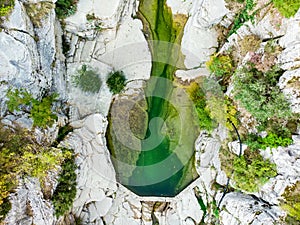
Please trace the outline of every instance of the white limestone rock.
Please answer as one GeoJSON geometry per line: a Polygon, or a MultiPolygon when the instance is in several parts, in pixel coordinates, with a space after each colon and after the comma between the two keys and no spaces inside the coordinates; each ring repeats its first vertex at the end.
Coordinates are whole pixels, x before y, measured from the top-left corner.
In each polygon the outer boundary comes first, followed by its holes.
{"type": "Polygon", "coordinates": [[[171,9],[173,14],[183,14],[188,15],[190,11],[193,6],[193,1],[191,0],[184,0],[186,1],[178,0],[167,0],[166,3],[171,9]]]}
{"type": "Polygon", "coordinates": [[[272,204],[279,204],[280,200],[285,188],[295,183],[300,179],[300,143],[296,139],[300,140],[299,135],[294,137],[295,140],[293,144],[285,148],[281,147],[274,149],[267,148],[266,150],[261,153],[264,157],[269,159],[276,164],[278,176],[272,179],[262,187],[257,195],[272,204]]]}
{"type": "Polygon", "coordinates": [[[266,225],[270,225],[281,224],[280,221],[281,217],[285,215],[280,209],[279,207],[274,206],[270,206],[266,204],[258,199],[255,199],[248,195],[240,193],[234,193],[234,192],[226,195],[220,207],[224,209],[220,213],[220,220],[221,224],[226,225],[253,224],[266,225]]]}
{"type": "MultiPolygon", "coordinates": [[[[285,95],[286,97],[289,101],[290,102],[292,111],[296,113],[300,113],[300,69],[296,69],[296,70],[287,71],[280,77],[278,85],[285,95]]],[[[300,50],[300,44],[299,46],[299,52],[300,50]]]]}
{"type": "Polygon", "coordinates": [[[112,205],[113,199],[109,196],[117,190],[115,175],[114,169],[110,159],[109,153],[105,144],[105,134],[107,123],[106,118],[99,114],[94,114],[80,121],[78,121],[71,123],[77,128],[67,138],[62,145],[67,146],[72,148],[78,156],[75,161],[79,167],[77,171],[77,194],[74,202],[72,211],[78,216],[82,217],[86,223],[101,224],[103,220],[100,218],[107,214],[112,205]],[[90,212],[87,215],[86,212],[90,212]]]}
{"type": "Polygon", "coordinates": [[[240,154],[240,150],[241,151],[241,155],[243,155],[245,150],[247,149],[247,145],[243,144],[242,143],[242,148],[241,150],[240,145],[239,141],[232,141],[234,142],[229,142],[228,145],[230,151],[237,155],[239,155],[240,154]]]}
{"type": "Polygon", "coordinates": [[[199,224],[200,223],[203,216],[203,212],[200,207],[197,199],[193,190],[193,189],[188,190],[190,191],[184,191],[184,193],[181,198],[177,201],[176,202],[176,211],[180,218],[180,221],[185,221],[189,218],[191,218],[197,224],[199,224]]]}
{"type": "Polygon", "coordinates": [[[17,189],[15,194],[10,195],[10,200],[12,204],[12,208],[8,214],[5,219],[5,223],[8,225],[13,225],[17,224],[28,225],[34,224],[39,225],[52,225],[56,220],[54,213],[54,210],[50,202],[45,200],[41,191],[40,183],[37,178],[27,178],[24,183],[21,183],[17,189]]]}
{"type": "Polygon", "coordinates": [[[210,27],[215,24],[221,21],[228,11],[225,6],[224,0],[218,0],[217,2],[213,2],[206,0],[193,2],[193,6],[189,13],[190,15],[188,20],[184,29],[184,33],[181,44],[182,52],[186,57],[184,62],[186,67],[190,69],[200,66],[208,60],[210,55],[214,52],[216,47],[218,46],[217,39],[217,34],[215,30],[210,27]]]}
{"type": "Polygon", "coordinates": [[[72,106],[76,107],[79,119],[96,112],[99,112],[105,115],[107,115],[109,108],[111,100],[112,94],[109,90],[106,84],[106,80],[107,76],[112,70],[109,66],[93,59],[90,63],[70,63],[68,65],[68,83],[70,84],[69,95],[69,101],[72,106]],[[100,79],[102,84],[100,89],[98,93],[87,93],[83,92],[80,88],[74,86],[73,80],[76,75],[81,68],[83,64],[87,65],[87,68],[92,70],[96,72],[100,79]]]}

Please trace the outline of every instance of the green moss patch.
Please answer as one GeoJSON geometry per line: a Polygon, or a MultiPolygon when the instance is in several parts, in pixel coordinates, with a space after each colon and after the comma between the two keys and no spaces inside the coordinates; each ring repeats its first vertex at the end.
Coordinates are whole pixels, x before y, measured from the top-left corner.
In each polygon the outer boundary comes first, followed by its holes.
{"type": "Polygon", "coordinates": [[[300,1],[298,0],[273,0],[273,3],[274,5],[282,15],[288,18],[294,16],[296,14],[300,7],[300,1]]]}
{"type": "Polygon", "coordinates": [[[284,194],[283,193],[284,201],[283,200],[281,206],[288,214],[288,216],[286,218],[286,222],[288,222],[288,224],[299,224],[300,222],[300,181],[297,181],[295,184],[286,188],[284,194]]]}
{"type": "Polygon", "coordinates": [[[14,7],[14,0],[0,0],[0,17],[7,17],[11,12],[14,7]]]}
{"type": "Polygon", "coordinates": [[[269,160],[264,158],[260,155],[258,151],[245,151],[244,155],[240,157],[235,157],[233,165],[233,179],[237,188],[249,192],[254,192],[258,191],[260,187],[264,184],[271,178],[277,175],[276,169],[276,165],[269,160]]]}

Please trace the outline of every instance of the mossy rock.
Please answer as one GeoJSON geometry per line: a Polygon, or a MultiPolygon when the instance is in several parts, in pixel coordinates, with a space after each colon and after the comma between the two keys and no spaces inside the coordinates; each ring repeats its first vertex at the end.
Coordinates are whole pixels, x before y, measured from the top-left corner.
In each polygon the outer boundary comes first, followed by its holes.
{"type": "Polygon", "coordinates": [[[300,7],[300,1],[298,0],[273,0],[273,3],[274,5],[282,15],[288,18],[294,16],[296,14],[300,7]]]}
{"type": "Polygon", "coordinates": [[[287,219],[286,217],[286,222],[289,222],[289,224],[299,224],[300,222],[300,181],[297,181],[295,184],[286,188],[284,193],[282,196],[284,197],[284,201],[282,202],[281,206],[288,214],[287,219]],[[297,223],[293,223],[296,222],[297,220],[297,223]]]}
{"type": "Polygon", "coordinates": [[[40,2],[36,3],[24,4],[27,13],[30,18],[30,19],[35,27],[41,27],[42,25],[42,21],[46,19],[49,15],[51,11],[51,10],[55,8],[55,6],[53,3],[49,2],[40,2]]]}
{"type": "MultiPolygon", "coordinates": [[[[14,0],[0,0],[0,17],[6,17],[9,15],[14,7],[14,0]]],[[[1,18],[0,19],[1,22],[1,18]]]]}

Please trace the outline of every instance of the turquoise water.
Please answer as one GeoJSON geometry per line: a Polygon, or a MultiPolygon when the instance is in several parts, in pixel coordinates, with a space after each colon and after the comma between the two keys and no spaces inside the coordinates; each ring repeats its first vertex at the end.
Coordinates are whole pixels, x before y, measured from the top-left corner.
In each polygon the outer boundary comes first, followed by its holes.
{"type": "MultiPolygon", "coordinates": [[[[111,124],[114,117],[110,114],[109,118],[110,122],[108,128],[107,134],[108,146],[112,153],[114,163],[117,174],[118,180],[138,195],[147,196],[174,196],[195,178],[193,170],[194,166],[194,143],[198,133],[191,103],[186,98],[182,97],[184,94],[178,86],[177,88],[173,80],[180,56],[177,43],[181,43],[181,36],[184,26],[186,18],[181,17],[181,21],[175,21],[171,11],[165,4],[165,0],[141,0],[139,7],[139,16],[144,25],[144,32],[148,34],[148,42],[152,57],[152,64],[151,77],[157,79],[150,79],[145,88],[147,106],[145,110],[148,121],[144,138],[139,140],[140,144],[140,149],[132,149],[120,142],[114,133],[111,124]],[[131,163],[131,167],[126,166],[131,163]]],[[[118,115],[119,125],[122,128],[122,115],[118,115]]],[[[128,142],[132,143],[132,139],[128,135],[128,142]]],[[[125,110],[120,108],[120,114],[125,110]]]]}

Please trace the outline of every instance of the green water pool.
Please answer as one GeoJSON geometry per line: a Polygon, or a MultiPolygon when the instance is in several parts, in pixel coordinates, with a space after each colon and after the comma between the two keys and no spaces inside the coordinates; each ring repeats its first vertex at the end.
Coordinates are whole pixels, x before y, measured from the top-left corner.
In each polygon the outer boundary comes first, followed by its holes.
{"type": "Polygon", "coordinates": [[[194,142],[199,133],[197,125],[197,120],[192,103],[189,99],[183,88],[174,81],[174,74],[176,70],[182,63],[182,56],[178,44],[180,44],[184,26],[187,18],[181,15],[173,16],[170,8],[166,6],[165,0],[140,0],[138,17],[143,21],[144,29],[152,56],[152,63],[151,78],[146,84],[144,88],[145,96],[143,104],[141,102],[131,104],[138,105],[139,112],[127,113],[134,116],[134,121],[147,121],[139,124],[144,131],[143,135],[136,135],[133,137],[127,134],[124,120],[130,120],[129,116],[124,116],[122,112],[134,108],[127,106],[132,102],[126,101],[121,104],[116,99],[115,104],[123,108],[118,108],[118,113],[109,113],[109,125],[107,131],[107,135],[108,146],[112,154],[113,161],[119,182],[123,184],[138,195],[147,196],[175,196],[197,176],[194,166],[194,142]],[[119,135],[114,134],[116,129],[125,136],[121,142],[119,135]],[[112,125],[115,121],[115,129],[112,129],[112,125]],[[129,143],[124,144],[124,140],[129,143]],[[144,110],[142,105],[145,105],[144,110]]]}

